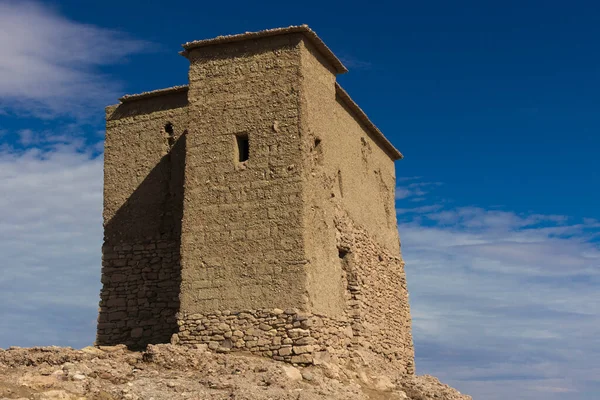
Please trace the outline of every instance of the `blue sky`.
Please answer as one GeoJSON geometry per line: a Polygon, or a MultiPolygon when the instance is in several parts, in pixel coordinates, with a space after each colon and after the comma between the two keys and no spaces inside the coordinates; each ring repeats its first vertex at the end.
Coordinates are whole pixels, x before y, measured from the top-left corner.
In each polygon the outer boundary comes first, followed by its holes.
{"type": "Polygon", "coordinates": [[[490,2],[473,1],[373,2],[286,2],[88,1],[29,2],[0,0],[0,314],[0,347],[54,344],[82,347],[93,342],[99,287],[101,237],[103,107],[124,94],[187,83],[187,60],[177,54],[183,42],[226,34],[308,23],[351,70],[337,79],[406,158],[397,163],[397,211],[413,312],[418,374],[431,373],[474,397],[484,399],[596,399],[600,389],[600,226],[599,197],[600,59],[596,44],[600,33],[600,6],[591,2],[516,1],[490,2]]]}

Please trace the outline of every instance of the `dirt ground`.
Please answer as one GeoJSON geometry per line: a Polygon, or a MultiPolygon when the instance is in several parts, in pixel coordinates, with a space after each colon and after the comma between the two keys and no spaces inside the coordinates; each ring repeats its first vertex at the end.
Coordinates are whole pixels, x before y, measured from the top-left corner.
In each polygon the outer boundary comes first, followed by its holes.
{"type": "Polygon", "coordinates": [[[123,346],[89,347],[79,350],[58,347],[12,348],[0,351],[0,399],[69,400],[81,399],[104,400],[128,399],[137,400],[198,399],[273,400],[277,399],[302,400],[322,399],[423,400],[471,400],[470,396],[463,395],[431,376],[419,376],[407,377],[374,375],[367,365],[358,365],[354,362],[344,366],[327,363],[306,367],[294,366],[260,357],[248,355],[215,354],[200,346],[193,348],[170,345],[149,345],[145,352],[130,352],[123,346]]]}

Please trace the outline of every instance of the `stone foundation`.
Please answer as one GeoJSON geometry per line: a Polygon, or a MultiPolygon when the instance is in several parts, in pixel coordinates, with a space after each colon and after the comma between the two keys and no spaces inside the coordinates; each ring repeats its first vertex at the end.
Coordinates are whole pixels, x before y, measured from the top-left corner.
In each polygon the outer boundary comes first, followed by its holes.
{"type": "Polygon", "coordinates": [[[353,340],[350,320],[337,321],[323,316],[313,315],[292,310],[270,309],[272,310],[246,310],[237,312],[225,311],[205,315],[199,314],[181,315],[178,321],[179,333],[173,336],[172,342],[183,344],[207,344],[210,349],[218,352],[245,351],[283,361],[299,364],[312,364],[317,353],[325,351],[342,357],[346,356],[342,349],[352,346],[353,340]]]}
{"type": "Polygon", "coordinates": [[[180,272],[179,261],[179,243],[173,240],[157,239],[134,244],[105,245],[103,249],[102,288],[96,341],[97,345],[125,344],[132,348],[144,348],[147,344],[166,343],[177,328],[175,316],[179,309],[180,272]]]}
{"type": "Polygon", "coordinates": [[[271,309],[232,311],[228,310],[202,314],[179,313],[177,319],[179,330],[171,339],[172,343],[187,345],[206,344],[210,350],[223,353],[242,351],[296,364],[313,364],[315,360],[332,357],[344,360],[358,355],[364,362],[386,369],[392,368],[407,374],[414,374],[414,354],[404,264],[400,256],[392,255],[374,241],[365,231],[358,227],[343,213],[339,212],[335,220],[340,262],[342,266],[346,308],[342,316],[333,317],[304,312],[296,309],[271,309]]]}

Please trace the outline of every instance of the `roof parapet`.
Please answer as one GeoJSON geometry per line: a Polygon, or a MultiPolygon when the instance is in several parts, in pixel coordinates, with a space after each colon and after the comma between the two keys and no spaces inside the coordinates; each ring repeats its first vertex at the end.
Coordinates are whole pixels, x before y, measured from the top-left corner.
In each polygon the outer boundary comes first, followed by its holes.
{"type": "Polygon", "coordinates": [[[192,41],[182,44],[184,51],[179,53],[187,58],[190,50],[202,47],[220,44],[237,42],[293,33],[302,33],[323,55],[331,64],[334,68],[338,75],[348,72],[348,70],[329,48],[308,25],[299,25],[282,28],[278,28],[254,32],[248,32],[239,34],[220,36],[210,39],[192,41]]]}
{"type": "Polygon", "coordinates": [[[122,103],[143,99],[160,96],[162,95],[183,92],[188,90],[188,85],[178,85],[180,86],[175,86],[167,88],[154,90],[152,91],[144,92],[137,94],[127,94],[118,99],[122,103]]]}

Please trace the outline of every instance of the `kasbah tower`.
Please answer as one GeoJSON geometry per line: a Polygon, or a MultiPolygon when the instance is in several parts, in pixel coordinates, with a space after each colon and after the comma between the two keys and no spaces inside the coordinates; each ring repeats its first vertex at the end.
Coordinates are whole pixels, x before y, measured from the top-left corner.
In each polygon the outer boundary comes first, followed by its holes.
{"type": "Polygon", "coordinates": [[[216,352],[247,352],[295,364],[312,364],[324,360],[351,361],[354,357],[382,369],[414,374],[414,355],[406,278],[401,255],[394,201],[395,163],[402,156],[335,80],[337,75],[348,71],[341,62],[308,26],[296,26],[185,43],[181,54],[189,60],[189,85],[122,97],[119,104],[107,107],[104,177],[104,235],[101,296],[96,345],[124,344],[133,349],[156,343],[203,345],[216,352]]]}

